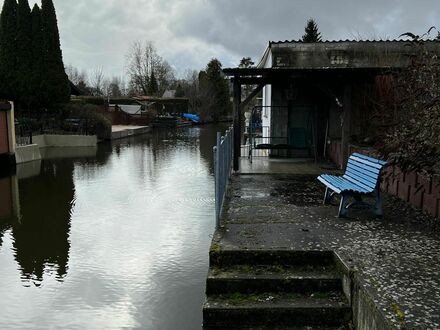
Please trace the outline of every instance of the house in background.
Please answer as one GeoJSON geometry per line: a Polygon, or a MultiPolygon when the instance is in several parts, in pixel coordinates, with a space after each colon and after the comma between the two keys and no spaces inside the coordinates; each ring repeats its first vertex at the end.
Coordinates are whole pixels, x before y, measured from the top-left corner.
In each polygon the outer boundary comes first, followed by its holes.
{"type": "MultiPolygon", "coordinates": [[[[389,41],[345,41],[328,41],[313,43],[305,43],[301,41],[290,41],[270,42],[261,60],[255,68],[240,68],[224,69],[225,74],[232,78],[234,93],[234,112],[235,142],[234,169],[238,171],[243,128],[242,123],[242,108],[250,99],[262,91],[262,106],[254,109],[251,118],[259,117],[260,124],[251,141],[251,148],[268,149],[271,156],[297,157],[330,157],[338,166],[343,167],[354,144],[368,140],[370,130],[377,129],[381,122],[372,122],[374,105],[378,103],[392,80],[394,72],[406,67],[409,63],[412,50],[408,41],[397,40],[389,41]],[[241,85],[253,85],[257,86],[245,101],[241,99],[241,85]]],[[[440,41],[426,41],[425,45],[429,51],[440,54],[440,41]]]]}

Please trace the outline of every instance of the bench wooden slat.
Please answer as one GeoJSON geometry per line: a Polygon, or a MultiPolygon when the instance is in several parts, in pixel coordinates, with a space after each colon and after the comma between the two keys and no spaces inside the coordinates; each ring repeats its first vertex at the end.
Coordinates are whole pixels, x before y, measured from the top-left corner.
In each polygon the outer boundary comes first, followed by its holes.
{"type": "Polygon", "coordinates": [[[367,165],[360,163],[357,162],[353,160],[349,159],[348,164],[348,166],[354,166],[360,169],[358,170],[361,171],[366,171],[371,173],[372,174],[377,175],[380,173],[380,169],[379,169],[372,167],[368,167],[367,165]]]}
{"type": "Polygon", "coordinates": [[[377,181],[377,179],[379,174],[367,171],[351,164],[346,168],[346,172],[349,171],[356,173],[357,175],[361,175],[365,177],[365,180],[368,180],[373,182],[377,181]]]}
{"type": "Polygon", "coordinates": [[[343,177],[337,176],[325,175],[320,176],[327,182],[331,184],[333,186],[337,188],[342,192],[343,191],[351,191],[355,192],[364,193],[368,192],[371,189],[368,189],[352,182],[343,177]]]}
{"type": "Polygon", "coordinates": [[[374,189],[374,187],[371,187],[360,182],[354,178],[349,176],[350,175],[344,174],[343,177],[344,178],[347,180],[348,180],[354,184],[359,186],[366,190],[366,192],[372,192],[374,189]]]}
{"type": "Polygon", "coordinates": [[[321,175],[320,177],[319,175],[318,180],[321,182],[326,186],[328,187],[335,192],[339,194],[340,192],[341,194],[341,190],[338,188],[334,186],[324,178],[321,175]]]}
{"type": "Polygon", "coordinates": [[[363,158],[354,156],[353,155],[349,157],[351,159],[358,162],[362,164],[364,164],[370,167],[374,167],[375,168],[380,169],[384,166],[383,165],[373,162],[370,161],[363,158]]]}
{"type": "Polygon", "coordinates": [[[339,180],[338,177],[334,176],[328,176],[326,179],[326,181],[330,183],[332,185],[340,190],[340,192],[352,190],[351,187],[348,186],[339,180]]]}
{"type": "Polygon", "coordinates": [[[355,182],[354,182],[343,176],[342,177],[338,176],[337,177],[338,181],[346,187],[346,190],[355,192],[364,193],[368,192],[369,190],[369,189],[355,182]]]}
{"type": "Polygon", "coordinates": [[[377,177],[376,180],[375,180],[368,176],[358,172],[353,169],[347,169],[345,173],[345,175],[349,176],[354,179],[366,185],[366,186],[374,188],[376,186],[377,182],[377,177]]]}
{"type": "Polygon", "coordinates": [[[361,173],[353,168],[348,169],[348,167],[345,173],[345,174],[350,176],[366,184],[367,185],[371,185],[375,186],[377,182],[377,178],[375,178],[375,179],[363,173],[361,173]]]}
{"type": "Polygon", "coordinates": [[[374,158],[358,153],[353,153],[352,155],[357,157],[365,159],[373,163],[375,163],[379,164],[383,166],[386,165],[386,161],[385,161],[378,159],[374,158]]]}

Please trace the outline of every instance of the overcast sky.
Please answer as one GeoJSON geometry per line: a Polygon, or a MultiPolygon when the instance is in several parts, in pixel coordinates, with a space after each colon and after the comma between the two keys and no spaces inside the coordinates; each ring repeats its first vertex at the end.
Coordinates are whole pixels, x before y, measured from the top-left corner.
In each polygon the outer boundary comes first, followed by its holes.
{"type": "MultiPolygon", "coordinates": [[[[428,30],[430,26],[440,26],[440,0],[237,0],[53,0],[57,11],[64,61],[65,65],[71,64],[81,69],[91,70],[101,64],[107,75],[124,75],[125,55],[132,42],[138,40],[146,40],[153,41],[162,56],[181,74],[187,69],[202,69],[212,57],[216,57],[227,67],[237,66],[241,57],[250,56],[255,60],[259,59],[270,40],[299,39],[304,32],[304,26],[307,19],[312,16],[317,22],[324,39],[396,38],[402,33],[409,31],[421,34],[428,30]]],[[[36,1],[29,0],[31,7],[36,1]]]]}

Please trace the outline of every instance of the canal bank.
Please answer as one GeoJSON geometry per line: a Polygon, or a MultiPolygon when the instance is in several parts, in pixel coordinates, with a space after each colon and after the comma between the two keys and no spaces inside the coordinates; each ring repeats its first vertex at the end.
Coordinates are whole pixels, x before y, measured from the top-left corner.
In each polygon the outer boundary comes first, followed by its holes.
{"type": "Polygon", "coordinates": [[[435,220],[413,209],[404,203],[390,196],[386,196],[384,209],[386,213],[383,220],[377,220],[366,210],[353,210],[349,219],[338,219],[336,206],[321,206],[324,189],[316,179],[317,174],[330,171],[311,165],[288,163],[278,163],[273,166],[277,168],[284,174],[268,174],[267,170],[259,169],[260,174],[239,174],[233,175],[223,212],[222,225],[216,232],[211,246],[210,257],[210,271],[207,281],[207,299],[204,310],[205,327],[252,327],[281,328],[291,326],[309,326],[314,329],[321,326],[344,327],[352,323],[356,329],[440,329],[440,316],[438,312],[440,260],[440,238],[438,234],[438,224],[435,220]],[[302,174],[295,174],[295,168],[302,174]]]}

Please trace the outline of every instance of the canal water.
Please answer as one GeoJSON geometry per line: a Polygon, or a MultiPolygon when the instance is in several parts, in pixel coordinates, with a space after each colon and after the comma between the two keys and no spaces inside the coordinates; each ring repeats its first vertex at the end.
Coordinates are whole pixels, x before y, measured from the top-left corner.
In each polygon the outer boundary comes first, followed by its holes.
{"type": "Polygon", "coordinates": [[[101,145],[96,149],[46,149],[43,160],[18,167],[16,176],[0,178],[0,329],[47,328],[121,328],[166,329],[201,329],[202,308],[208,263],[208,250],[214,228],[214,184],[212,150],[218,132],[226,127],[206,126],[154,132],[150,134],[101,145]]]}

